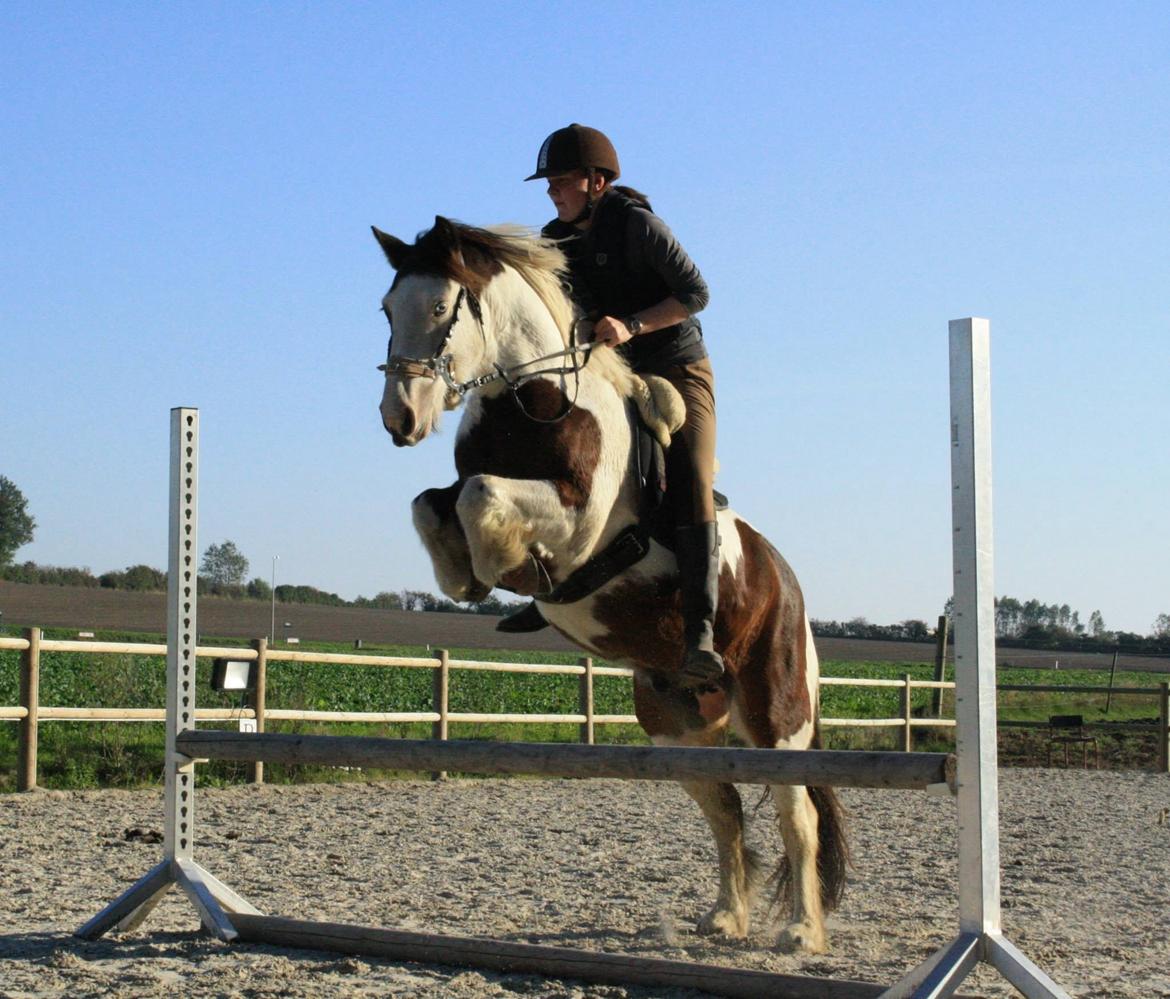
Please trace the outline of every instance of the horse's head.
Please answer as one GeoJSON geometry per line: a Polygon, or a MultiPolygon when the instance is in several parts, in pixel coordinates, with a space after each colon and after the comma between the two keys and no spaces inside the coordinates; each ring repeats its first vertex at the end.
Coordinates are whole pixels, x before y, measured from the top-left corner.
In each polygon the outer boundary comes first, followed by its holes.
{"type": "Polygon", "coordinates": [[[461,245],[458,226],[443,217],[436,217],[435,225],[410,245],[373,227],[374,234],[397,276],[381,303],[392,330],[384,369],[386,377],[380,408],[382,422],[397,446],[414,446],[435,428],[444,409],[456,408],[463,392],[456,377],[465,380],[476,376],[484,365],[486,338],[480,311],[480,294],[500,265],[461,245]]]}

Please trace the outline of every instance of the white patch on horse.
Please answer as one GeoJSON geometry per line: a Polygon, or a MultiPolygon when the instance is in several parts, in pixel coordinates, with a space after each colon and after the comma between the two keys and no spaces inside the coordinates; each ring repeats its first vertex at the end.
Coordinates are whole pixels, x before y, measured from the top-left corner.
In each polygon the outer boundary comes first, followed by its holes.
{"type": "Polygon", "coordinates": [[[720,543],[720,560],[721,574],[724,569],[729,569],[734,577],[738,576],[743,559],[742,540],[737,526],[741,519],[732,510],[728,509],[717,512],[716,518],[718,526],[720,543]]]}
{"type": "Polygon", "coordinates": [[[468,539],[473,569],[477,578],[494,582],[527,560],[530,550],[539,541],[545,550],[556,552],[563,550],[573,533],[572,515],[566,516],[566,511],[553,484],[543,480],[519,480],[490,475],[477,475],[467,479],[456,503],[456,511],[468,539]]]}

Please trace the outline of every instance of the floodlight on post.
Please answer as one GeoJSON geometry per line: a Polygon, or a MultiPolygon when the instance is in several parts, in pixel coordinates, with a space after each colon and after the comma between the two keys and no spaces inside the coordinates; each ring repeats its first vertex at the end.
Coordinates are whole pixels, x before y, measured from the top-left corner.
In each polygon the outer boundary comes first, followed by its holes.
{"type": "Polygon", "coordinates": [[[235,690],[247,691],[255,689],[256,661],[240,660],[235,660],[228,658],[218,658],[214,660],[211,678],[211,690],[218,692],[231,691],[235,690]]]}

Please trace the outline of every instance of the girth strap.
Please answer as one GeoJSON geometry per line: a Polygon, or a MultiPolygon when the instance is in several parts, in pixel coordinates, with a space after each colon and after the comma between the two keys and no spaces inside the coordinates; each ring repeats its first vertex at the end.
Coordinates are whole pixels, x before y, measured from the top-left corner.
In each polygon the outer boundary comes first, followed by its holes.
{"type": "Polygon", "coordinates": [[[631,525],[620,532],[606,548],[572,573],[549,593],[534,597],[540,603],[565,604],[575,602],[595,592],[618,575],[645,557],[649,550],[649,536],[640,525],[631,525]]]}

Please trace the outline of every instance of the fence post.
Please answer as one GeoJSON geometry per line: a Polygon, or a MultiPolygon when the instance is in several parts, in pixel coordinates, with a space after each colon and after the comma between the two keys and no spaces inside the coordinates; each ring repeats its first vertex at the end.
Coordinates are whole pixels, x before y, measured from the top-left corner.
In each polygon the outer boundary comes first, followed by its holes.
{"type": "Polygon", "coordinates": [[[22,652],[20,664],[19,689],[19,703],[28,713],[19,721],[17,791],[28,791],[34,789],[37,784],[40,645],[42,634],[40,627],[24,628],[24,636],[30,645],[22,652]]]}
{"type": "Polygon", "coordinates": [[[903,726],[901,751],[910,752],[912,747],[911,728],[911,674],[903,674],[903,685],[901,691],[903,726]]]}
{"type": "Polygon", "coordinates": [[[1160,685],[1159,706],[1159,723],[1158,746],[1159,772],[1170,773],[1170,683],[1163,681],[1160,685]]]}
{"type": "Polygon", "coordinates": [[[1111,706],[1111,700],[1114,686],[1114,682],[1117,666],[1119,653],[1119,649],[1114,651],[1111,665],[1109,686],[1105,711],[1107,715],[1111,706]]]}
{"type": "Polygon", "coordinates": [[[584,667],[584,671],[579,678],[579,712],[585,716],[585,721],[580,727],[580,742],[591,745],[595,742],[594,717],[593,661],[591,657],[584,657],[579,660],[579,664],[584,667]]]}
{"type": "MultiPolygon", "coordinates": [[[[251,640],[251,646],[257,653],[255,677],[255,685],[250,698],[250,704],[255,714],[255,731],[262,734],[265,730],[266,692],[266,677],[268,638],[251,640]]],[[[264,762],[256,761],[248,764],[248,781],[254,784],[262,784],[264,780],[264,762]]]]}
{"type": "MultiPolygon", "coordinates": [[[[939,616],[936,631],[936,643],[934,679],[937,683],[945,680],[945,659],[947,646],[949,619],[945,614],[939,616]]],[[[932,693],[932,713],[935,718],[942,718],[942,688],[933,688],[932,693]]]]}
{"type": "MultiPolygon", "coordinates": [[[[432,725],[432,738],[438,740],[447,740],[448,736],[449,665],[449,651],[441,648],[438,652],[439,665],[433,672],[433,683],[432,696],[433,710],[440,716],[432,725]]],[[[447,771],[432,772],[432,779],[437,780],[447,779],[447,771]]]]}

